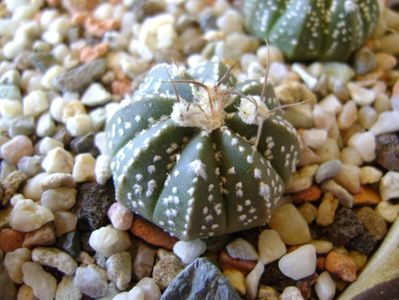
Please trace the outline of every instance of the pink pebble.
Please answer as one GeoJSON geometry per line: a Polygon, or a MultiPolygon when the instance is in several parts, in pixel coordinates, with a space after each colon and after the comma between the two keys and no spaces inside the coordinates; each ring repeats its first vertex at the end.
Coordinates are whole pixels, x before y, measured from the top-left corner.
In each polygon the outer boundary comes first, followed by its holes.
{"type": "Polygon", "coordinates": [[[127,230],[131,227],[133,220],[133,214],[130,209],[127,208],[121,204],[117,202],[116,202],[112,204],[108,210],[108,216],[111,222],[114,227],[115,228],[119,230],[127,230]]]}

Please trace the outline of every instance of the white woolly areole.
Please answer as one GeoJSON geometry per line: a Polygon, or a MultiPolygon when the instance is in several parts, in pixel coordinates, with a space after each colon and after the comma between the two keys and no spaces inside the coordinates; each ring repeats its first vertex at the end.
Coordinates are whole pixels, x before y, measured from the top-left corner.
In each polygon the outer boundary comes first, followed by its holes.
{"type": "Polygon", "coordinates": [[[356,10],[357,8],[357,4],[355,4],[353,0],[346,0],[344,4],[345,10],[347,12],[352,12],[356,10]]]}
{"type": "Polygon", "coordinates": [[[206,165],[199,160],[195,160],[188,164],[188,169],[196,175],[202,177],[205,181],[207,178],[207,176],[205,168],[206,168],[206,165]]]}
{"type": "Polygon", "coordinates": [[[255,125],[260,123],[259,122],[267,119],[270,113],[270,111],[267,107],[264,101],[263,102],[259,96],[251,96],[251,98],[241,98],[240,105],[238,109],[239,115],[243,122],[247,124],[255,125]]]}

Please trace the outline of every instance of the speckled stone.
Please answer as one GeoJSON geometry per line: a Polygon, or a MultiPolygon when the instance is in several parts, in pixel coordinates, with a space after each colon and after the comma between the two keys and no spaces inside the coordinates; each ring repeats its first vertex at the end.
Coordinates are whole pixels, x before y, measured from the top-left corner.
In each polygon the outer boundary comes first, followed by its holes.
{"type": "Polygon", "coordinates": [[[352,210],[344,207],[340,207],[336,212],[335,216],[334,221],[331,225],[327,227],[327,234],[330,241],[337,245],[344,245],[348,243],[352,239],[356,237],[361,234],[364,230],[363,225],[357,217],[356,213],[352,210]]]}
{"type": "Polygon", "coordinates": [[[376,137],[376,144],[377,142],[376,151],[377,161],[379,165],[388,170],[395,171],[399,171],[399,139],[398,134],[394,133],[387,134],[383,134],[376,137]]]}

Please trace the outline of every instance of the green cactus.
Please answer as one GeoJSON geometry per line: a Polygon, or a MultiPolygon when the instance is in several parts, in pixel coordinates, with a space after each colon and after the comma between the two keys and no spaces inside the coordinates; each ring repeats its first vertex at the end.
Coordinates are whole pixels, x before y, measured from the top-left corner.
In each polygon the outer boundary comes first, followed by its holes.
{"type": "Polygon", "coordinates": [[[298,137],[293,127],[280,116],[279,105],[271,86],[267,85],[262,98],[262,86],[259,82],[251,81],[235,86],[235,79],[224,65],[214,59],[192,70],[163,64],[153,67],[131,100],[122,106],[107,124],[107,137],[113,158],[111,166],[118,200],[138,214],[151,221],[182,240],[210,237],[262,225],[269,221],[271,208],[277,205],[283,192],[283,184],[288,181],[296,163],[299,151],[298,137]]]}
{"type": "Polygon", "coordinates": [[[325,61],[329,60],[346,61],[354,51],[361,47],[371,33],[377,23],[379,16],[379,7],[378,0],[244,0],[245,23],[248,30],[259,38],[264,39],[281,49],[288,59],[306,61],[321,60],[325,61]]]}

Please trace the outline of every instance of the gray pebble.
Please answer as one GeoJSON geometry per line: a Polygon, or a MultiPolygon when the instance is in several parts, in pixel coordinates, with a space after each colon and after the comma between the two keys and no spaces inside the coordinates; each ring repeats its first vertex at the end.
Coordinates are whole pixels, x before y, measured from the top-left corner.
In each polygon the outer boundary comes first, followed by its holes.
{"type": "Polygon", "coordinates": [[[42,160],[40,156],[34,155],[36,156],[25,156],[20,159],[17,166],[19,170],[23,172],[28,177],[32,177],[38,174],[43,171],[41,164],[42,160]]]}
{"type": "Polygon", "coordinates": [[[55,61],[53,57],[50,53],[40,52],[38,53],[32,53],[30,56],[30,60],[33,66],[37,68],[40,72],[44,73],[47,69],[53,65],[54,65],[55,61]]]}
{"type": "Polygon", "coordinates": [[[139,280],[143,278],[143,277],[147,277],[151,276],[152,271],[155,261],[156,250],[152,247],[148,245],[145,243],[138,241],[135,245],[139,244],[138,245],[137,251],[133,262],[133,274],[135,278],[135,279],[139,280]]]}
{"type": "Polygon", "coordinates": [[[13,85],[18,86],[20,83],[21,77],[20,73],[16,70],[14,69],[10,69],[12,70],[9,70],[2,75],[0,79],[0,84],[13,85]]]}
{"type": "Polygon", "coordinates": [[[35,127],[35,122],[33,117],[29,116],[30,117],[24,116],[13,119],[8,130],[8,134],[10,137],[14,137],[18,135],[21,135],[30,136],[34,133],[35,127]]]}
{"type": "Polygon", "coordinates": [[[351,208],[353,205],[353,197],[348,191],[338,184],[333,180],[326,180],[321,186],[323,192],[329,192],[339,199],[341,205],[345,207],[351,208]]]}
{"type": "Polygon", "coordinates": [[[72,69],[56,77],[54,83],[57,88],[63,91],[77,92],[80,91],[94,81],[106,71],[106,61],[103,59],[98,59],[78,67],[72,69]]]}
{"type": "Polygon", "coordinates": [[[172,254],[163,257],[154,265],[152,276],[153,278],[160,288],[162,290],[166,289],[169,284],[184,268],[184,266],[178,257],[172,254]]]}
{"type": "Polygon", "coordinates": [[[108,286],[105,272],[99,268],[94,265],[89,265],[89,266],[77,268],[74,280],[74,284],[82,293],[94,298],[105,296],[107,294],[108,286]]]}
{"type": "Polygon", "coordinates": [[[257,260],[259,256],[256,250],[250,243],[245,240],[241,238],[237,238],[226,246],[226,250],[231,257],[246,260],[257,260]]]}
{"type": "Polygon", "coordinates": [[[19,100],[19,101],[22,100],[20,89],[17,86],[13,85],[6,85],[2,84],[4,85],[0,85],[0,99],[4,99],[19,100]]]}
{"type": "Polygon", "coordinates": [[[327,179],[332,178],[339,174],[342,165],[341,161],[337,159],[333,159],[325,162],[320,165],[316,173],[315,178],[316,182],[319,183],[327,179]]]}

